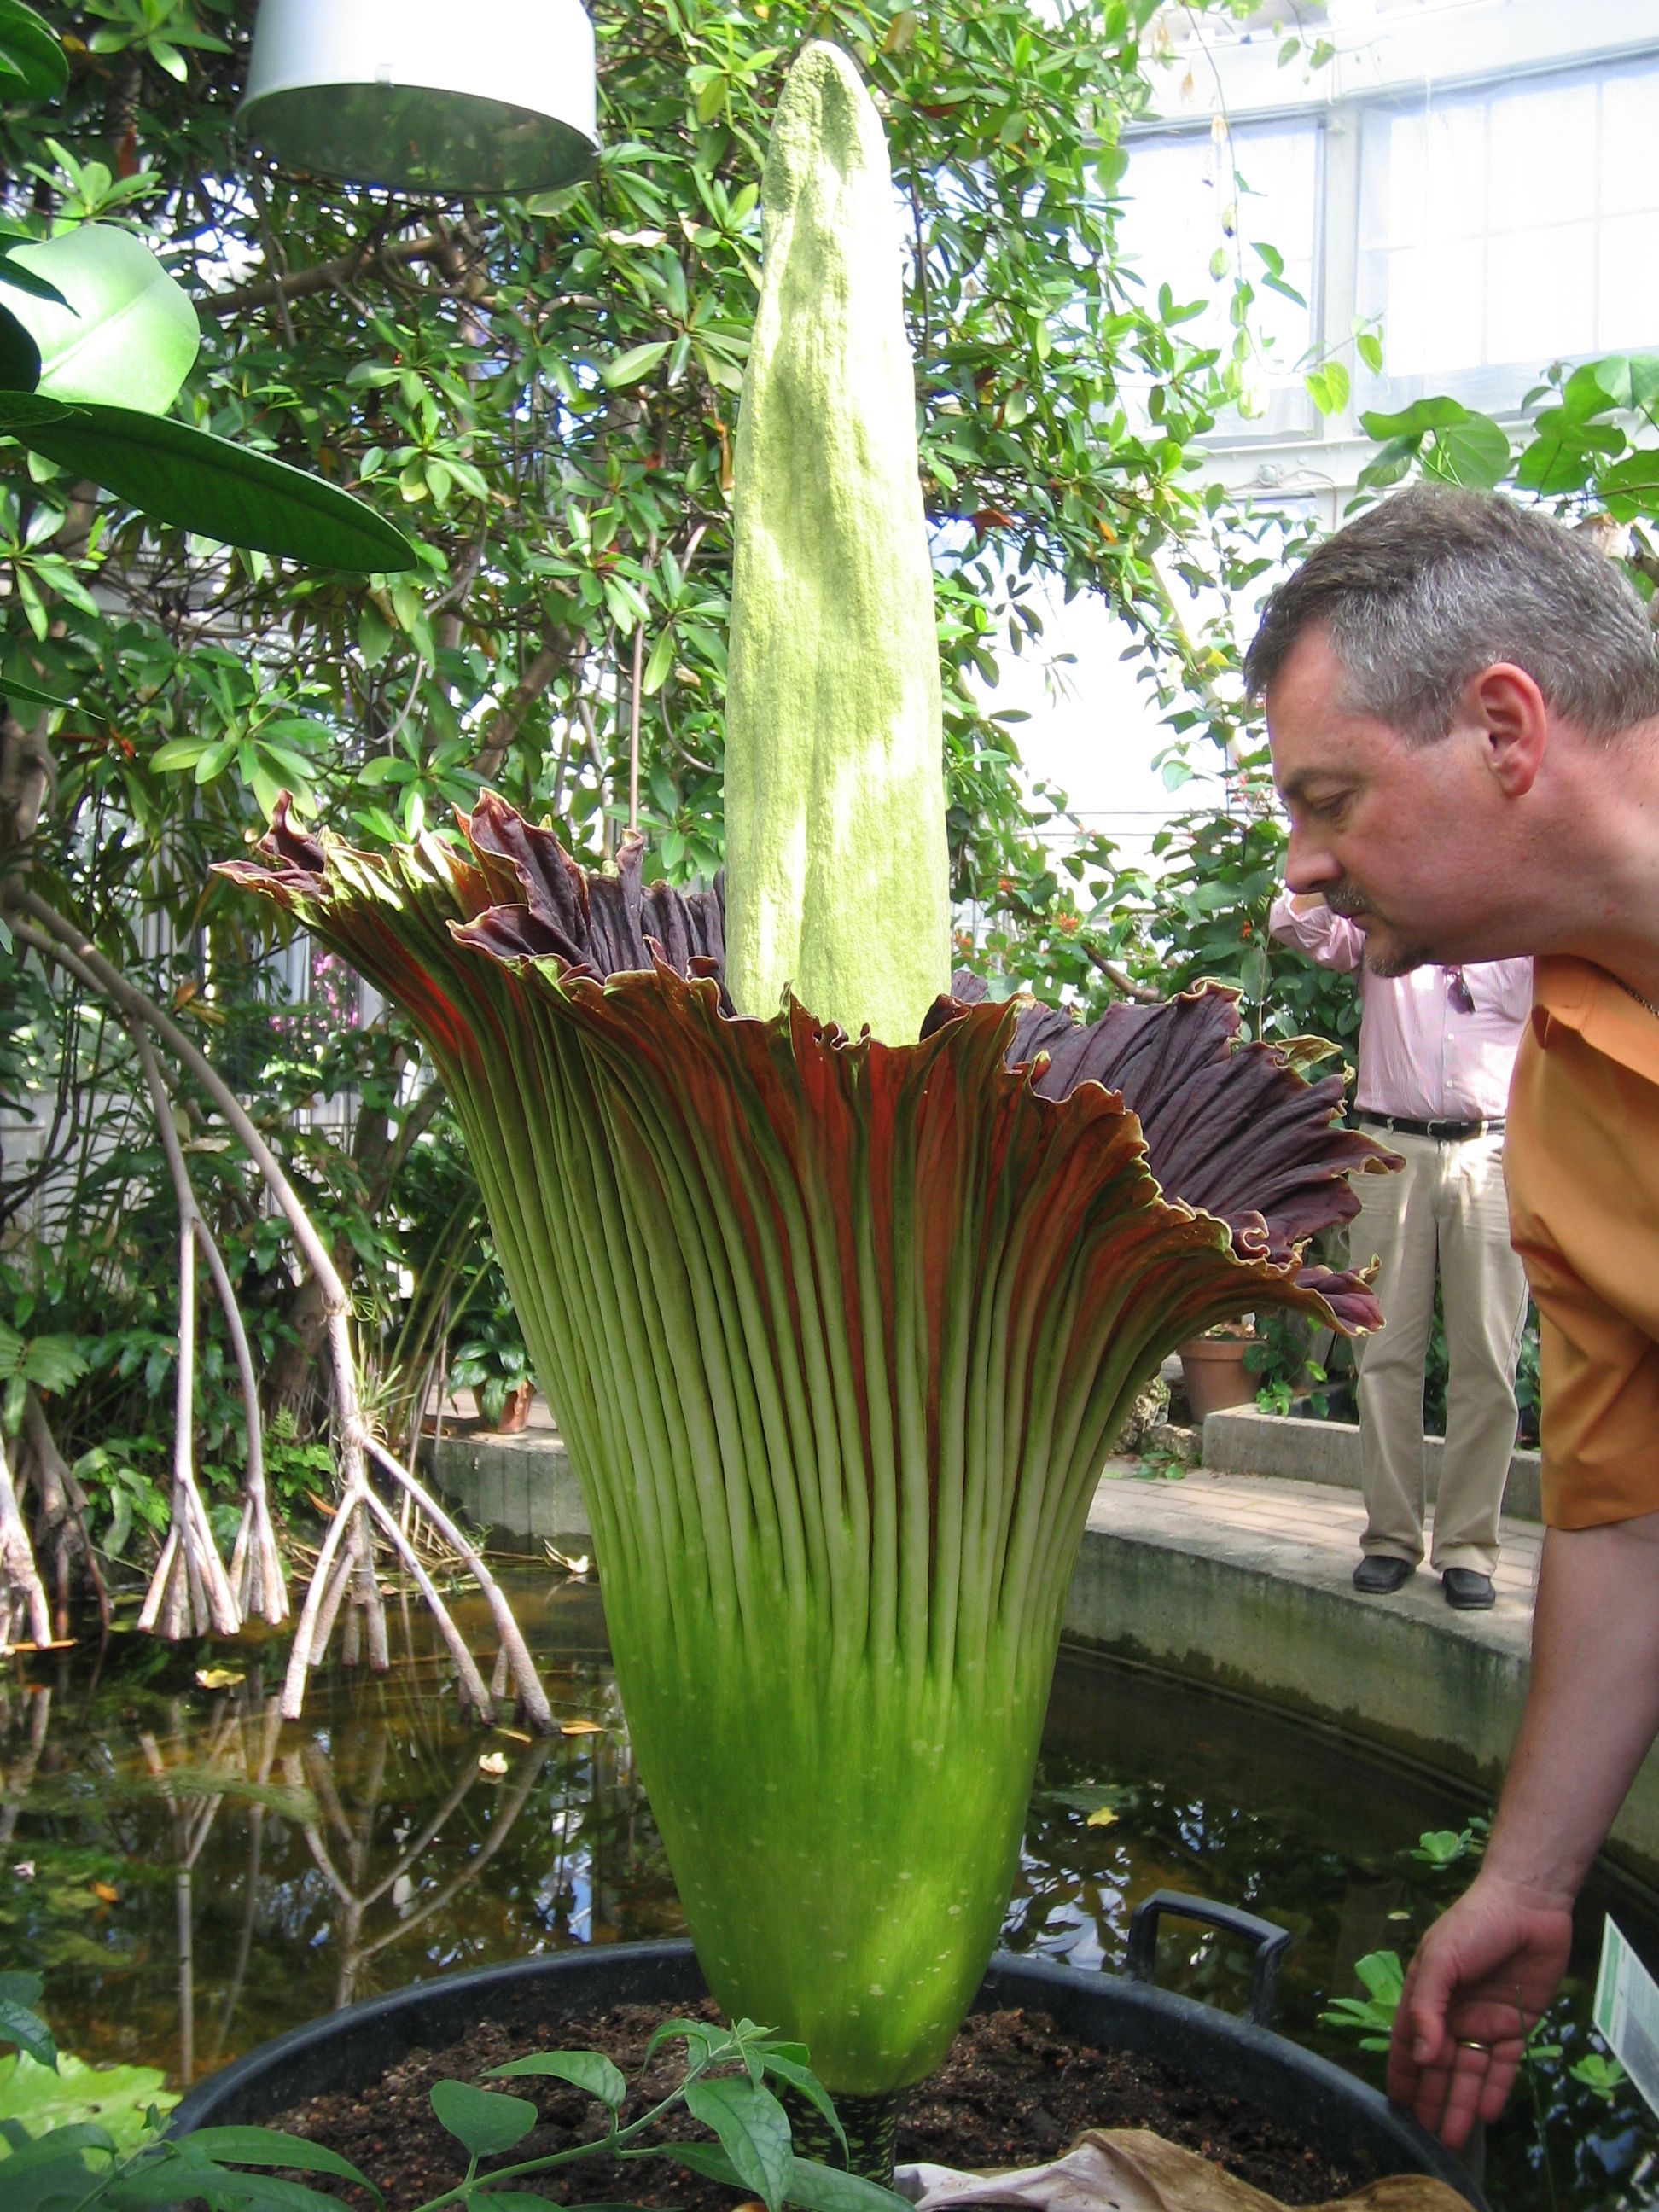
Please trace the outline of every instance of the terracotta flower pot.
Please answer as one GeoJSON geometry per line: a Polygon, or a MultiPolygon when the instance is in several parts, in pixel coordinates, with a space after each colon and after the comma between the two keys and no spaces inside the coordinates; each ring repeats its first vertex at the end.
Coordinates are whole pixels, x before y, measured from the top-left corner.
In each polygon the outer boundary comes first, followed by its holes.
{"type": "Polygon", "coordinates": [[[1259,1383],[1257,1374],[1244,1365],[1245,1353],[1256,1340],[1253,1338],[1206,1336],[1184,1341],[1178,1348],[1189,1407],[1194,1423],[1200,1425],[1210,1413],[1255,1403],[1259,1383]]]}
{"type": "Polygon", "coordinates": [[[507,1395],[497,1428],[497,1434],[515,1434],[523,1431],[526,1425],[534,1385],[527,1378],[516,1385],[507,1395]]]}
{"type": "MultiPolygon", "coordinates": [[[[490,1432],[500,1435],[519,1434],[526,1426],[534,1389],[533,1382],[527,1379],[517,1384],[507,1395],[501,1414],[490,1432]]],[[[481,1424],[486,1420],[481,1395],[475,1390],[474,1400],[481,1424]]]]}

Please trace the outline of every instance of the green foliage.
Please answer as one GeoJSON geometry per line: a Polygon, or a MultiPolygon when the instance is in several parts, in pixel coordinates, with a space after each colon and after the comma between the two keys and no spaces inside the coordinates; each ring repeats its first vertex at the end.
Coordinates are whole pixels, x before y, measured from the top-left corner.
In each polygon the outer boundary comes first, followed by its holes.
{"type": "Polygon", "coordinates": [[[1408,1856],[1437,1873],[1482,1856],[1491,1826],[1490,1819],[1474,1815],[1461,1831],[1425,1831],[1408,1856]]]}
{"type": "Polygon", "coordinates": [[[1619,2059],[1594,2051],[1585,2054],[1568,2069],[1569,2077],[1603,2100],[1610,2103],[1630,2078],[1619,2059]]]}
{"type": "Polygon", "coordinates": [[[1363,1998],[1336,1997],[1320,2016],[1322,2022],[1358,2033],[1359,2050],[1385,2052],[1404,1988],[1404,1971],[1397,1951],[1389,1950],[1367,1954],[1355,1961],[1355,1973],[1366,1994],[1363,1998]]]}
{"type": "Polygon", "coordinates": [[[27,1341],[15,1331],[0,1322],[0,1379],[5,1386],[0,1419],[8,1429],[14,1429],[21,1423],[26,1392],[31,1385],[44,1394],[64,1390],[87,1371],[88,1356],[73,1339],[60,1335],[39,1336],[27,1341]]]}
{"type": "Polygon", "coordinates": [[[55,300],[13,289],[9,311],[31,331],[40,359],[34,392],[63,402],[125,402],[157,415],[172,404],[195,361],[200,345],[197,314],[188,298],[137,237],[114,226],[88,222],[33,245],[13,249],[9,264],[41,280],[58,295],[55,300]]]}
{"type": "Polygon", "coordinates": [[[52,2069],[57,2063],[56,2045],[46,2024],[32,2009],[41,1997],[43,1984],[40,1975],[29,1972],[0,1972],[0,2039],[11,2043],[42,2069],[52,2069]]]}
{"type": "Polygon", "coordinates": [[[96,2124],[110,2136],[118,2152],[135,2151],[147,2137],[149,2113],[169,2111],[179,2100],[164,2088],[165,2076],[159,2069],[134,2066],[94,2067],[67,2052],[58,2052],[55,2065],[48,2068],[21,2051],[0,2062],[0,2133],[12,2122],[30,2139],[39,2139],[57,2128],[86,2123],[96,2124]]]}
{"type": "Polygon", "coordinates": [[[462,1324],[453,1340],[448,1372],[452,1389],[470,1389],[476,1394],[480,1416],[488,1428],[498,1425],[508,1397],[525,1382],[532,1378],[529,1355],[492,1245],[462,1324]]]}
{"type": "MultiPolygon", "coordinates": [[[[223,313],[223,264],[270,274],[273,237],[289,270],[327,270],[359,239],[389,235],[375,198],[270,178],[252,199],[235,182],[246,155],[228,131],[250,9],[231,10],[229,53],[191,55],[186,82],[143,76],[139,137],[157,187],[213,208],[215,228],[178,241],[175,264],[208,324],[190,390],[199,422],[306,459],[341,485],[392,483],[429,526],[422,576],[361,591],[314,580],[282,588],[260,562],[235,560],[219,592],[225,613],[267,641],[257,659],[270,691],[311,683],[336,745],[285,772],[316,809],[374,841],[470,798],[493,714],[513,708],[512,741],[494,772],[515,799],[571,805],[597,845],[614,816],[629,724],[631,644],[642,625],[641,785],[664,830],[662,866],[680,876],[717,864],[732,408],[753,314],[758,159],[785,61],[809,29],[842,38],[884,98],[899,188],[912,211],[908,302],[918,359],[925,483],[947,576],[963,575],[981,620],[942,619],[953,764],[1011,770],[966,685],[985,636],[1009,622],[1028,646],[1041,634],[1031,592],[1042,572],[1110,593],[1148,635],[1173,641],[1152,556],[1200,512],[1181,465],[1227,391],[1225,371],[1167,331],[1116,270],[1114,203],[1097,191],[1100,148],[1147,100],[1123,11],[1096,4],[1045,26],[1012,0],[979,0],[889,41],[860,8],[786,4],[729,11],[687,1],[658,16],[600,9],[607,149],[599,181],[562,196],[555,218],[508,202],[470,214],[455,274],[437,246],[410,263],[421,281],[392,284],[367,259],[356,279],[223,313]],[[1127,391],[1150,374],[1161,391],[1156,429],[1136,427],[1127,391]]],[[[161,624],[143,640],[147,668],[99,781],[185,737],[208,749],[234,732],[222,705],[191,694],[184,643],[161,624]]],[[[88,616],[52,653],[100,695],[117,661],[94,649],[109,619],[88,616]]],[[[104,75],[90,66],[54,129],[60,143],[96,128],[104,75]]],[[[223,784],[221,846],[232,849],[250,815],[243,765],[223,784]]],[[[1001,836],[1017,837],[1022,813],[1016,778],[1000,775],[1001,836]]],[[[124,566],[134,533],[120,523],[101,565],[124,566]]],[[[417,242],[421,224],[395,208],[389,236],[417,242]]]]}
{"type": "Polygon", "coordinates": [[[60,40],[44,20],[22,0],[0,0],[0,84],[10,96],[45,101],[59,96],[67,82],[67,60],[60,40]]]}

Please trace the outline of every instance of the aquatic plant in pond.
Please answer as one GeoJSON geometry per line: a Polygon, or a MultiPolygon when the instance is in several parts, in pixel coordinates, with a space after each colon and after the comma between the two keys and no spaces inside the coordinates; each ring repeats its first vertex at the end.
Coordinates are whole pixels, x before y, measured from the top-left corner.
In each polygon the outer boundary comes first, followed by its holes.
{"type": "MultiPolygon", "coordinates": [[[[1306,1239],[1357,1210],[1346,1175],[1383,1156],[1334,1123],[1340,1079],[1310,1086],[1270,1048],[1240,1045],[1232,994],[1207,990],[1158,1006],[1115,1006],[1091,1027],[1029,1001],[993,1006],[971,977],[927,992],[883,971],[882,1004],[921,1011],[915,1042],[850,1036],[791,995],[781,1011],[740,1009],[727,991],[725,896],[645,884],[640,841],[625,840],[613,877],[579,869],[556,840],[486,793],[453,848],[432,841],[376,857],[306,833],[282,810],[259,859],[226,871],[280,902],[410,1012],[457,1106],[526,1335],[589,1502],[623,1700],[701,1960],[718,2001],[802,2039],[832,2092],[881,2094],[927,2073],[943,2053],[981,1974],[1010,1887],[1068,1579],[1099,1468],[1135,1394],[1175,1343],[1237,1311],[1278,1302],[1351,1329],[1379,1317],[1364,1281],[1303,1263],[1306,1239]]],[[[785,92],[787,160],[768,163],[765,285],[739,437],[738,494],[811,506],[815,539],[772,538],[811,568],[795,630],[799,678],[734,652],[732,674],[836,733],[823,748],[732,700],[733,768],[781,821],[793,804],[819,823],[840,791],[867,843],[890,833],[843,755],[864,743],[835,691],[884,610],[908,622],[903,591],[853,592],[839,636],[832,580],[881,569],[867,539],[924,538],[913,438],[828,439],[809,477],[804,432],[827,404],[892,412],[904,395],[858,372],[884,356],[847,298],[870,267],[897,264],[878,125],[850,64],[823,46],[808,50],[785,92]],[[789,485],[761,483],[744,454],[793,453],[789,485]],[[811,347],[789,346],[776,297],[815,319],[811,347]],[[795,434],[770,447],[767,416],[792,409],[795,434]]],[[[933,884],[908,890],[854,842],[807,901],[817,970],[848,988],[847,951],[884,926],[930,975],[933,884]]],[[[890,750],[891,813],[920,772],[908,723],[890,750]]]]}

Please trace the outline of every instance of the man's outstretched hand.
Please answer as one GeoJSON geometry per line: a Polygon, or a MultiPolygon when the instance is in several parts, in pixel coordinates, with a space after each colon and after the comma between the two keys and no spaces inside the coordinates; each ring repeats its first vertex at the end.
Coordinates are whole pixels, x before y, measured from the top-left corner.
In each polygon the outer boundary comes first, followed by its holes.
{"type": "Polygon", "coordinates": [[[1455,2152],[1464,2146],[1474,2121],[1492,2122],[1503,2108],[1521,2060],[1526,2036],[1554,1996],[1568,1962],[1571,1930],[1571,1905],[1483,1872],[1467,1892],[1426,1933],[1408,1970],[1390,2041],[1388,2094],[1455,2152]]]}

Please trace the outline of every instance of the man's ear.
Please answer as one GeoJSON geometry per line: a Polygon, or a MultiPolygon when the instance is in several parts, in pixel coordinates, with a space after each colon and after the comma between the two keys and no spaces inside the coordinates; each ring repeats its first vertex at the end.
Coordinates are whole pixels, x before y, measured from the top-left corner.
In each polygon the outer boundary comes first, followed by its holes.
{"type": "Polygon", "coordinates": [[[1488,665],[1470,680],[1466,697],[1470,719],[1484,734],[1487,765],[1506,798],[1520,798],[1529,793],[1541,769],[1549,737],[1550,713],[1536,682],[1524,669],[1508,662],[1488,665]]]}

